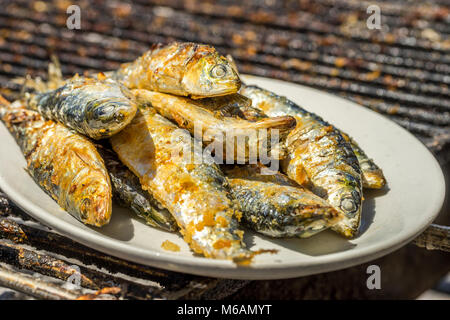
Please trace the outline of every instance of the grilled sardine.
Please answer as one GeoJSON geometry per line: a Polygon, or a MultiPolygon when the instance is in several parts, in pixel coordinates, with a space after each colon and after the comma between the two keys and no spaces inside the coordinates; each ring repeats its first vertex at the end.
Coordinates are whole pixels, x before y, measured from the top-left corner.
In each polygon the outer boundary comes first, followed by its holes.
{"type": "Polygon", "coordinates": [[[101,80],[97,79],[80,77],[77,76],[63,82],[62,86],[54,90],[33,94],[27,94],[27,104],[29,108],[39,112],[44,118],[60,122],[70,128],[93,139],[98,139],[107,138],[115,134],[121,130],[129,123],[136,113],[137,106],[132,95],[123,85],[116,81],[109,79],[105,79],[101,80]]]}
{"type": "Polygon", "coordinates": [[[123,82],[125,86],[131,89],[145,89],[196,98],[227,95],[238,92],[241,83],[238,74],[233,69],[227,59],[219,55],[217,51],[211,46],[186,42],[187,43],[174,42],[167,45],[157,45],[133,62],[122,65],[120,69],[111,73],[112,77],[123,82]]]}
{"type": "Polygon", "coordinates": [[[362,203],[362,194],[361,171],[357,158],[351,147],[338,130],[318,116],[305,110],[286,98],[256,86],[243,86],[240,93],[250,98],[254,107],[260,109],[269,116],[291,115],[295,117],[297,124],[296,128],[289,134],[286,140],[286,148],[290,156],[282,162],[282,169],[290,178],[301,184],[310,183],[313,192],[327,200],[335,208],[345,214],[345,218],[332,228],[347,237],[355,236],[359,228],[362,203]]]}
{"type": "Polygon", "coordinates": [[[129,208],[140,217],[144,219],[148,225],[172,232],[178,229],[175,220],[167,209],[166,209],[149,193],[142,189],[139,178],[124,165],[120,161],[115,153],[106,146],[97,145],[97,148],[105,163],[107,169],[109,173],[113,189],[113,199],[119,204],[124,207],[129,208]]]}
{"type": "Polygon", "coordinates": [[[295,119],[290,116],[285,116],[270,118],[266,118],[253,122],[240,118],[245,114],[249,117],[255,117],[255,111],[251,106],[251,101],[242,96],[237,94],[221,97],[198,100],[145,90],[132,90],[140,104],[149,104],[159,113],[165,117],[176,122],[181,127],[187,130],[207,146],[212,144],[216,155],[221,154],[220,159],[234,160],[238,159],[242,163],[262,157],[271,157],[268,154],[272,146],[272,130],[276,130],[279,139],[273,139],[277,143],[283,140],[286,136],[295,126],[295,119]],[[196,137],[197,134],[202,136],[196,137]]]}
{"type": "Polygon", "coordinates": [[[198,164],[193,160],[198,156],[193,154],[193,141],[188,132],[180,129],[168,120],[157,114],[154,109],[148,107],[139,109],[136,116],[126,128],[110,139],[113,148],[123,163],[139,177],[143,189],[148,191],[165,207],[169,210],[176,220],[185,240],[195,252],[208,257],[223,259],[232,259],[236,261],[248,261],[254,254],[247,250],[242,240],[243,231],[239,230],[238,223],[241,214],[228,192],[229,188],[226,178],[215,164],[207,159],[198,164]]]}
{"type": "Polygon", "coordinates": [[[37,112],[20,107],[14,108],[2,99],[0,107],[0,114],[3,121],[19,145],[27,161],[27,170],[39,186],[51,196],[61,207],[84,223],[99,227],[109,223],[112,208],[111,199],[112,195],[110,180],[103,161],[93,144],[85,137],[53,121],[45,121],[37,112]]]}
{"type": "Polygon", "coordinates": [[[261,173],[261,167],[256,165],[222,167],[229,181],[232,193],[237,200],[243,213],[242,218],[245,225],[258,232],[273,237],[294,237],[307,238],[334,225],[342,219],[342,214],[330,206],[326,201],[291,181],[285,176],[277,172],[269,175],[261,173]]]}
{"type": "MultiPolygon", "coordinates": [[[[364,188],[379,189],[383,187],[386,183],[382,170],[377,166],[373,160],[369,158],[355,140],[342,131],[338,129],[343,138],[350,144],[358,160],[360,167],[362,176],[363,186],[364,188]]],[[[279,115],[287,115],[303,117],[309,113],[305,110],[299,111],[296,104],[292,103],[293,106],[284,109],[280,108],[273,108],[265,104],[270,104],[271,92],[266,90],[262,91],[257,90],[257,86],[247,86],[243,85],[241,92],[245,95],[250,98],[254,96],[261,95],[259,98],[263,98],[263,95],[267,95],[268,99],[266,103],[258,103],[265,108],[270,116],[279,115]]],[[[253,114],[253,119],[261,119],[262,115],[260,114],[253,114]]],[[[290,102],[288,99],[285,100],[290,102]]]]}

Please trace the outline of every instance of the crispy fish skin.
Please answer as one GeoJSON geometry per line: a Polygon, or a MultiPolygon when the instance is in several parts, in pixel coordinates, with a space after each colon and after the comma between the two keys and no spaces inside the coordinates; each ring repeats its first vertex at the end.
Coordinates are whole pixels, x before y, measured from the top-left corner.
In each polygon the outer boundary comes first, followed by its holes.
{"type": "Polygon", "coordinates": [[[127,88],[118,82],[110,79],[106,79],[100,80],[92,78],[75,77],[66,81],[57,89],[36,94],[28,95],[28,107],[33,110],[38,111],[44,118],[60,122],[70,128],[93,139],[102,139],[107,138],[115,134],[121,130],[129,123],[136,113],[137,107],[133,97],[127,88]]]}
{"type": "Polygon", "coordinates": [[[140,217],[144,219],[148,225],[168,231],[173,232],[178,229],[175,220],[167,209],[166,209],[149,193],[142,189],[139,178],[124,165],[120,161],[115,153],[105,146],[97,145],[97,149],[102,157],[111,179],[113,189],[113,199],[124,207],[129,208],[140,217]]]}
{"type": "Polygon", "coordinates": [[[37,112],[26,109],[22,107],[12,108],[2,103],[0,107],[2,119],[5,124],[18,143],[27,161],[27,170],[39,186],[51,196],[61,207],[84,223],[99,227],[108,223],[111,217],[112,203],[112,194],[110,180],[103,161],[93,144],[85,137],[53,121],[45,121],[37,112]]]}
{"type": "Polygon", "coordinates": [[[250,165],[246,166],[223,166],[222,168],[230,184],[233,196],[237,199],[243,214],[242,219],[245,225],[258,232],[271,237],[294,237],[307,238],[334,225],[341,220],[343,215],[333,208],[324,200],[311,192],[292,182],[285,176],[277,172],[270,175],[261,174],[261,167],[257,165],[250,165]]]}
{"type": "Polygon", "coordinates": [[[159,113],[165,117],[176,122],[182,128],[186,129],[195,136],[197,130],[201,127],[202,140],[205,145],[216,143],[222,154],[224,159],[241,160],[245,162],[257,157],[266,156],[263,152],[270,152],[272,130],[277,129],[281,142],[295,126],[295,119],[290,116],[284,116],[271,118],[267,117],[253,122],[240,118],[245,114],[249,117],[255,117],[256,110],[251,107],[251,101],[238,94],[199,100],[193,100],[188,98],[145,90],[131,90],[140,104],[149,104],[159,113]],[[230,145],[234,150],[227,149],[230,145]],[[226,142],[231,141],[231,145],[226,142]]]}
{"type": "Polygon", "coordinates": [[[124,64],[110,76],[121,81],[130,89],[145,89],[195,98],[200,98],[225,95],[236,93],[239,89],[241,82],[239,77],[226,58],[219,55],[217,51],[211,46],[186,42],[174,42],[167,45],[157,45],[133,62],[124,64]]]}
{"type": "Polygon", "coordinates": [[[148,191],[165,207],[169,210],[176,220],[185,240],[195,252],[208,257],[238,261],[248,261],[253,256],[253,252],[248,251],[242,241],[243,231],[238,229],[239,210],[229,194],[227,181],[218,166],[206,159],[200,165],[194,162],[195,157],[192,153],[193,140],[189,134],[158,114],[154,109],[148,107],[139,109],[135,118],[125,129],[110,139],[112,147],[124,164],[139,177],[143,189],[148,191]],[[185,157],[188,153],[191,157],[185,157]]]}
{"type": "Polygon", "coordinates": [[[335,208],[345,214],[345,218],[335,225],[332,229],[347,237],[354,237],[359,229],[362,204],[362,191],[361,172],[357,158],[350,145],[342,136],[338,130],[318,116],[305,110],[286,98],[256,86],[243,86],[240,93],[252,99],[253,106],[260,109],[269,116],[276,116],[289,114],[295,116],[298,125],[288,136],[286,140],[286,148],[290,156],[282,162],[282,168],[289,177],[300,184],[309,183],[314,193],[324,198],[335,208]]]}

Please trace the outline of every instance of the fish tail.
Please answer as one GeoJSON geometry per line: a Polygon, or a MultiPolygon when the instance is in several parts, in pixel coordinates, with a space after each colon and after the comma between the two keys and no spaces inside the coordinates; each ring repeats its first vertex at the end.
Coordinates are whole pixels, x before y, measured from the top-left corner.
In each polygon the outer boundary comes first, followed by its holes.
{"type": "Polygon", "coordinates": [[[62,83],[64,81],[63,78],[60,62],[56,55],[52,54],[50,58],[52,62],[49,63],[48,68],[48,80],[49,86],[53,87],[54,86],[59,87],[62,83]]]}
{"type": "Polygon", "coordinates": [[[64,81],[59,60],[55,55],[51,55],[51,61],[48,65],[48,81],[42,81],[41,77],[37,77],[33,78],[28,74],[24,77],[18,77],[12,80],[15,83],[21,85],[20,93],[20,97],[29,98],[26,96],[34,94],[45,92],[50,90],[55,89],[63,85],[64,81]]]}
{"type": "Polygon", "coordinates": [[[276,116],[278,117],[265,118],[251,123],[251,127],[255,129],[278,129],[281,131],[289,131],[293,129],[296,125],[296,121],[294,117],[290,116],[276,116]]]}

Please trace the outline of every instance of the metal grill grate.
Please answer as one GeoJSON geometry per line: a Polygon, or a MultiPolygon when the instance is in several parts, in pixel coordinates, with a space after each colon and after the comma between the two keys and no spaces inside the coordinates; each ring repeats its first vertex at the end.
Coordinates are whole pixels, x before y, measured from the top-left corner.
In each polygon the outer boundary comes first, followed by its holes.
{"type": "MultiPolygon", "coordinates": [[[[76,1],[81,9],[81,30],[69,30],[66,26],[68,0],[56,1],[0,0],[0,93],[12,100],[18,96],[21,87],[11,80],[29,74],[45,78],[50,55],[55,54],[60,58],[65,75],[115,69],[122,63],[136,58],[155,43],[176,40],[210,43],[218,48],[221,53],[233,55],[241,72],[301,83],[347,98],[383,114],[409,130],[425,143],[443,164],[450,160],[450,7],[447,0],[410,1],[308,0],[288,1],[260,0],[238,1],[224,0],[199,2],[190,0],[111,1],[76,1]],[[378,5],[381,10],[381,30],[369,30],[366,25],[368,5],[378,5]]],[[[96,252],[59,235],[35,222],[17,208],[0,192],[0,285],[12,287],[39,298],[73,298],[100,289],[111,288],[100,292],[123,298],[222,298],[245,286],[248,282],[204,278],[144,267],[96,252]],[[72,264],[81,266],[83,290],[67,290],[64,281],[73,274],[72,264]],[[42,276],[37,280],[22,273],[19,269],[37,272],[42,276]],[[2,283],[2,279],[11,279],[12,274],[15,282],[2,283]],[[114,294],[114,288],[120,288],[120,292],[114,294]]]]}
{"type": "Polygon", "coordinates": [[[20,88],[10,80],[27,73],[44,76],[50,53],[56,53],[61,60],[67,75],[87,70],[108,70],[116,68],[120,63],[134,59],[154,43],[175,40],[194,41],[213,44],[223,53],[230,53],[235,57],[242,72],[287,80],[315,87],[342,96],[386,115],[416,135],[445,163],[450,157],[450,91],[448,86],[450,82],[450,8],[445,1],[335,1],[331,0],[309,1],[246,1],[242,3],[224,0],[202,2],[183,0],[145,1],[139,0],[132,3],[112,1],[77,2],[81,9],[81,30],[67,30],[66,25],[66,9],[71,3],[64,1],[0,1],[3,9],[0,13],[0,88],[11,99],[20,88]],[[366,25],[367,6],[377,4],[381,10],[381,30],[369,30],[366,25]]]}

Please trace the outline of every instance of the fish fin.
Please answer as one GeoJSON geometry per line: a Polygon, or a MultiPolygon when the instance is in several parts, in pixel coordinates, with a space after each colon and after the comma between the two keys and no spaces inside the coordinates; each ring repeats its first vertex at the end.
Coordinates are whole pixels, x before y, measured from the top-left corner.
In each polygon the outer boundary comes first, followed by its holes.
{"type": "Polygon", "coordinates": [[[48,79],[47,86],[48,84],[48,89],[55,89],[61,86],[64,81],[62,73],[61,66],[59,60],[56,55],[52,54],[50,58],[52,62],[48,64],[48,79]]]}
{"type": "Polygon", "coordinates": [[[61,69],[60,63],[58,59],[55,55],[51,55],[51,61],[48,66],[48,81],[44,82],[40,77],[32,78],[29,74],[24,77],[17,77],[12,81],[22,86],[20,92],[20,96],[23,97],[28,93],[45,92],[60,87],[64,82],[61,69]]]}
{"type": "Polygon", "coordinates": [[[229,54],[226,55],[226,61],[227,59],[230,64],[231,68],[237,73],[235,74],[239,74],[237,66],[233,57],[229,54]]]}

